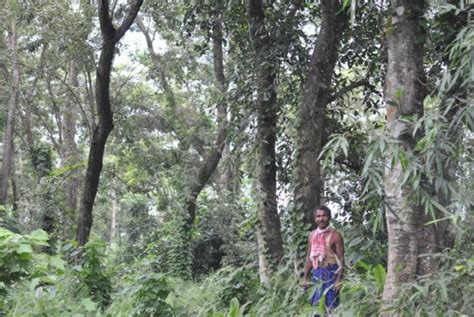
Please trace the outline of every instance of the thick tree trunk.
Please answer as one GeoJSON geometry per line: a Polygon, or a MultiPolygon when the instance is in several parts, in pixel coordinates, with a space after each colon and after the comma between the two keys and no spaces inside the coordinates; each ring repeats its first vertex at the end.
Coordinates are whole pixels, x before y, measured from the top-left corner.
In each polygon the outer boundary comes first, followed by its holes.
{"type": "Polygon", "coordinates": [[[267,252],[265,248],[265,243],[263,237],[262,232],[260,227],[257,227],[256,230],[257,245],[258,259],[258,268],[260,283],[266,286],[270,285],[269,284],[269,278],[271,274],[272,270],[272,268],[268,265],[271,264],[267,260],[267,252]]]}
{"type": "Polygon", "coordinates": [[[257,118],[257,131],[256,172],[257,210],[260,222],[263,245],[261,246],[265,256],[258,261],[265,267],[272,268],[283,259],[283,246],[280,220],[277,209],[276,190],[276,160],[275,145],[277,137],[277,118],[278,109],[276,97],[275,83],[277,60],[269,57],[270,39],[265,28],[265,18],[262,0],[247,0],[247,11],[250,30],[250,36],[255,54],[256,82],[257,99],[255,103],[257,118]]]}
{"type": "Polygon", "coordinates": [[[295,274],[299,274],[306,251],[307,239],[306,231],[308,227],[315,229],[313,213],[314,209],[321,204],[324,183],[321,171],[319,156],[323,147],[323,135],[325,127],[325,111],[332,95],[331,84],[338,55],[338,50],[347,21],[347,14],[342,10],[342,6],[338,1],[330,0],[324,0],[320,2],[321,14],[321,27],[314,48],[307,76],[303,84],[303,90],[302,103],[298,112],[299,126],[297,130],[297,138],[294,181],[295,185],[293,215],[293,226],[301,229],[295,230],[296,234],[294,238],[298,247],[298,251],[293,258],[295,274]]]}
{"type": "MultiPolygon", "coordinates": [[[[396,140],[405,151],[412,151],[417,140],[413,135],[413,129],[402,116],[418,115],[419,118],[423,113],[423,101],[426,95],[424,86],[425,80],[423,65],[424,46],[423,41],[425,34],[422,24],[422,18],[424,11],[425,1],[391,0],[393,12],[388,40],[388,65],[385,86],[385,101],[387,105],[387,133],[396,140]]],[[[389,243],[387,277],[383,294],[382,316],[392,316],[397,314],[386,310],[390,308],[399,294],[404,283],[413,281],[417,274],[421,264],[418,257],[420,253],[433,251],[433,234],[430,228],[423,227],[427,220],[422,208],[408,199],[410,188],[402,188],[400,184],[403,170],[398,157],[394,157],[395,153],[387,153],[384,184],[387,227],[389,243]]]]}
{"type": "Polygon", "coordinates": [[[92,214],[93,206],[99,183],[100,175],[102,169],[105,146],[108,136],[113,128],[113,115],[111,107],[109,86],[113,60],[116,45],[131,26],[144,0],[134,0],[131,6],[128,14],[118,29],[113,26],[109,10],[109,2],[106,0],[100,0],[98,3],[99,19],[102,36],[102,46],[96,76],[95,88],[97,109],[99,121],[93,132],[90,148],[84,188],[82,197],[81,206],[78,219],[77,240],[80,246],[87,244],[91,230],[93,218],[92,214]]]}
{"type": "Polygon", "coordinates": [[[8,191],[8,184],[11,172],[13,156],[15,120],[15,113],[18,101],[19,88],[20,82],[20,67],[18,59],[17,44],[17,34],[15,21],[12,21],[10,31],[9,33],[7,46],[11,55],[12,67],[11,86],[10,95],[7,106],[7,114],[3,144],[3,153],[2,168],[0,178],[0,204],[4,205],[7,203],[8,191]]]}
{"type": "Polygon", "coordinates": [[[294,212],[299,215],[304,214],[304,223],[314,228],[313,210],[320,204],[323,191],[323,178],[321,174],[320,162],[318,158],[324,145],[322,138],[325,126],[325,111],[331,95],[331,83],[338,56],[338,51],[347,18],[339,1],[329,0],[322,0],[320,4],[321,10],[321,25],[312,56],[308,74],[303,85],[302,104],[298,113],[299,122],[297,143],[295,191],[294,198],[294,212]]]}

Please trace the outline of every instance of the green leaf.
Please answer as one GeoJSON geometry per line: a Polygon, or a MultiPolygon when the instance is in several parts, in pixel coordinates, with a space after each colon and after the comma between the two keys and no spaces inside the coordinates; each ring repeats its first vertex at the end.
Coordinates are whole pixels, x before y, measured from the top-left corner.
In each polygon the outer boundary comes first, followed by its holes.
{"type": "Polygon", "coordinates": [[[18,247],[17,252],[17,253],[21,254],[28,253],[28,254],[33,253],[33,251],[31,247],[31,245],[27,244],[22,244],[18,247]]]}
{"type": "Polygon", "coordinates": [[[0,238],[10,237],[11,236],[15,234],[9,230],[2,228],[0,228],[0,238]]]}
{"type": "Polygon", "coordinates": [[[460,272],[458,271],[463,271],[465,268],[465,266],[463,265],[455,265],[454,268],[455,271],[460,272]]]}
{"type": "Polygon", "coordinates": [[[62,270],[64,270],[65,265],[65,261],[63,260],[58,256],[51,256],[49,260],[50,265],[57,269],[62,270]]]}
{"type": "Polygon", "coordinates": [[[232,298],[232,300],[230,302],[230,307],[228,316],[231,317],[239,317],[239,307],[240,305],[238,299],[234,298],[232,298]]]}
{"type": "Polygon", "coordinates": [[[47,242],[49,238],[47,232],[46,232],[43,230],[39,229],[32,232],[31,232],[29,236],[34,239],[40,241],[47,242]]]}
{"type": "Polygon", "coordinates": [[[386,277],[386,273],[384,268],[381,264],[377,264],[373,269],[373,273],[379,289],[382,289],[384,286],[385,281],[386,277]]]}
{"type": "Polygon", "coordinates": [[[97,310],[97,304],[94,302],[89,298],[86,298],[81,300],[81,306],[83,306],[84,307],[86,311],[93,312],[97,310]]]}

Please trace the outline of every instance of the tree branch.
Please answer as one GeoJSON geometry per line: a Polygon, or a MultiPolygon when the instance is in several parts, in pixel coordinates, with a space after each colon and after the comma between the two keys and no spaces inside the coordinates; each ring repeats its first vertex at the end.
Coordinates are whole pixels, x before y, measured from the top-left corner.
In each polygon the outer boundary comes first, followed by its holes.
{"type": "Polygon", "coordinates": [[[100,24],[101,33],[103,34],[103,38],[114,38],[115,29],[113,26],[111,17],[109,11],[109,1],[107,0],[99,0],[98,3],[98,12],[100,24]]]}
{"type": "Polygon", "coordinates": [[[115,36],[115,42],[118,42],[125,33],[130,27],[133,23],[143,2],[143,0],[134,0],[132,4],[129,12],[127,16],[120,26],[116,31],[115,36]]]}
{"type": "Polygon", "coordinates": [[[332,102],[340,98],[344,95],[356,88],[363,86],[370,89],[371,91],[375,91],[375,86],[374,86],[368,82],[370,81],[364,79],[360,81],[354,82],[348,85],[343,87],[338,91],[332,95],[328,98],[328,103],[332,102]]]}

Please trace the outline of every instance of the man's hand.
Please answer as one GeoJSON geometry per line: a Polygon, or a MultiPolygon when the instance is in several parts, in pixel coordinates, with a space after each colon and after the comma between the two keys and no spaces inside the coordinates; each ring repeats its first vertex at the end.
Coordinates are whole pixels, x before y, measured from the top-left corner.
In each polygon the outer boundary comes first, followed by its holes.
{"type": "Polygon", "coordinates": [[[300,285],[305,291],[311,286],[311,282],[305,279],[300,285]]]}
{"type": "Polygon", "coordinates": [[[342,287],[342,281],[338,280],[337,280],[334,285],[333,288],[336,292],[339,292],[342,287]]]}

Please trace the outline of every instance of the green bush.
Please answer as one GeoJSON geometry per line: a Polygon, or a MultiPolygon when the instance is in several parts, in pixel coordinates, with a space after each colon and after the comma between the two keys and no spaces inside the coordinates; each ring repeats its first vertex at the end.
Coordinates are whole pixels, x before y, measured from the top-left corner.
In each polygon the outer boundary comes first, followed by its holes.
{"type": "Polygon", "coordinates": [[[259,281],[257,276],[251,269],[244,267],[238,267],[226,266],[215,273],[207,283],[214,283],[217,287],[218,295],[216,299],[219,307],[227,307],[232,299],[235,298],[241,303],[254,302],[257,297],[257,292],[259,285],[259,281]]]}
{"type": "Polygon", "coordinates": [[[394,308],[401,316],[470,316],[474,311],[474,301],[472,297],[472,291],[474,288],[474,257],[462,257],[454,250],[447,250],[440,256],[446,265],[443,269],[433,274],[421,277],[415,282],[407,285],[398,300],[394,308]]]}
{"type": "Polygon", "coordinates": [[[48,236],[46,232],[42,230],[38,230],[34,231],[30,234],[23,235],[15,233],[0,227],[0,295],[5,295],[8,288],[14,284],[23,280],[28,279],[36,278],[43,283],[47,283],[54,282],[59,274],[63,273],[65,262],[58,256],[52,256],[38,251],[48,245],[48,236]]]}
{"type": "Polygon", "coordinates": [[[125,277],[120,281],[122,285],[119,292],[115,294],[113,303],[106,313],[116,316],[174,316],[172,306],[166,301],[172,290],[170,283],[170,278],[161,273],[134,273],[125,277]]]}
{"type": "Polygon", "coordinates": [[[167,279],[164,274],[154,273],[151,274],[146,274],[140,277],[137,282],[139,286],[134,294],[132,295],[134,300],[134,307],[133,316],[172,316],[171,306],[166,301],[166,300],[171,291],[168,284],[167,279]]]}
{"type": "Polygon", "coordinates": [[[260,298],[250,309],[251,314],[254,316],[291,316],[298,315],[303,312],[307,312],[311,311],[308,299],[310,295],[310,292],[305,292],[303,288],[300,285],[300,280],[294,276],[293,271],[287,267],[281,270],[273,276],[270,282],[270,287],[261,287],[259,292],[260,298]]]}
{"type": "Polygon", "coordinates": [[[20,283],[13,288],[7,297],[5,313],[9,316],[63,316],[67,317],[78,316],[100,316],[99,306],[90,298],[85,294],[77,292],[78,283],[77,279],[71,271],[66,271],[66,273],[59,277],[54,283],[46,284],[41,283],[37,278],[20,283]]]}
{"type": "Polygon", "coordinates": [[[106,259],[106,246],[105,242],[98,240],[90,240],[84,247],[81,259],[81,265],[75,267],[75,271],[80,283],[79,289],[85,289],[87,294],[103,309],[110,305],[111,301],[112,285],[110,275],[107,270],[105,263],[106,259]]]}

